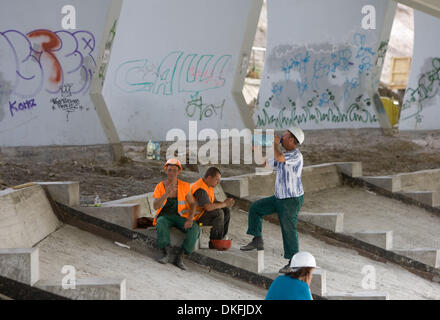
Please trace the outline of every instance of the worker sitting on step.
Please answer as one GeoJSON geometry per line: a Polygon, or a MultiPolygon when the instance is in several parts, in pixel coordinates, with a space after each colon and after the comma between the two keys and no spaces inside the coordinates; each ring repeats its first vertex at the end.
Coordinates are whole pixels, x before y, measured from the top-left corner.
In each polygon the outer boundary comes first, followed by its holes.
{"type": "Polygon", "coordinates": [[[215,201],[214,188],[220,181],[221,177],[221,173],[217,167],[209,167],[203,177],[198,180],[191,185],[191,192],[197,203],[195,217],[196,222],[205,226],[214,226],[211,230],[210,237],[209,248],[213,249],[216,247],[212,244],[212,240],[223,240],[228,232],[230,217],[230,209],[228,209],[234,205],[234,200],[229,198],[222,202],[215,201]]]}
{"type": "Polygon", "coordinates": [[[163,253],[163,257],[157,261],[163,264],[169,263],[170,255],[170,228],[176,227],[187,235],[175,260],[174,264],[183,270],[187,270],[183,262],[184,253],[188,255],[193,252],[200,233],[197,223],[193,223],[193,219],[195,214],[195,202],[190,192],[190,183],[177,179],[182,169],[180,161],[176,159],[169,159],[164,166],[165,171],[167,176],[167,180],[161,182],[157,185],[153,194],[154,201],[153,206],[156,211],[156,214],[153,223],[157,230],[157,245],[163,253]]]}

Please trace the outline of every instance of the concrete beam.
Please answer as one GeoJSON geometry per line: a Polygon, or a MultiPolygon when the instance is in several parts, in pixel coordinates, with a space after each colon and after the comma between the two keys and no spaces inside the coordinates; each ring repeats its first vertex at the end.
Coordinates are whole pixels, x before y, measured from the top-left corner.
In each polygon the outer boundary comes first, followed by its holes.
{"type": "Polygon", "coordinates": [[[274,172],[269,172],[266,174],[248,174],[235,177],[238,178],[244,178],[248,179],[248,192],[249,196],[270,196],[274,194],[275,189],[276,173],[274,172]]]}
{"type": "Polygon", "coordinates": [[[376,186],[382,188],[391,192],[396,192],[401,191],[401,181],[399,176],[369,176],[367,177],[362,177],[362,181],[363,180],[376,186]]]}
{"type": "Polygon", "coordinates": [[[80,193],[79,182],[65,181],[67,182],[35,182],[35,183],[44,187],[49,193],[53,200],[64,204],[68,206],[80,206],[80,193]]]}
{"type": "Polygon", "coordinates": [[[223,188],[221,184],[218,184],[215,188],[214,186],[214,191],[215,199],[218,201],[222,202],[226,200],[227,199],[227,195],[225,193],[223,188]]]}
{"type": "Polygon", "coordinates": [[[32,248],[0,249],[0,275],[31,286],[35,284],[39,279],[39,249],[36,247],[32,248]]]}
{"type": "Polygon", "coordinates": [[[249,196],[249,180],[245,177],[240,178],[236,177],[232,177],[228,178],[222,178],[221,180],[221,184],[225,192],[239,198],[241,198],[249,196]]]}
{"type": "Polygon", "coordinates": [[[420,202],[429,206],[434,207],[440,206],[440,197],[438,192],[436,191],[414,191],[410,192],[399,192],[399,194],[420,202]]]}
{"type": "Polygon", "coordinates": [[[251,272],[258,273],[263,272],[264,268],[264,250],[255,251],[242,251],[238,249],[232,247],[226,251],[221,251],[209,249],[201,249],[197,252],[200,254],[214,259],[219,260],[225,263],[251,272]]]}
{"type": "Polygon", "coordinates": [[[398,254],[405,256],[417,261],[421,262],[427,265],[431,266],[435,268],[440,268],[440,249],[424,248],[417,248],[413,249],[396,249],[392,251],[398,254]]]}
{"type": "Polygon", "coordinates": [[[335,187],[340,186],[342,182],[341,176],[338,167],[334,164],[323,164],[319,165],[308,166],[303,168],[302,176],[302,180],[303,186],[305,192],[313,192],[335,187]]]}
{"type": "Polygon", "coordinates": [[[349,235],[360,240],[376,246],[387,250],[391,250],[393,246],[393,231],[364,231],[366,232],[361,232],[351,233],[347,234],[349,235]]]}
{"type": "Polygon", "coordinates": [[[140,210],[140,206],[136,204],[115,204],[111,205],[103,204],[101,207],[73,207],[77,210],[99,219],[121,226],[128,229],[135,229],[137,226],[137,219],[139,218],[140,210]]]}
{"type": "Polygon", "coordinates": [[[110,206],[118,204],[138,204],[140,207],[139,217],[150,217],[154,218],[156,210],[154,210],[153,203],[153,192],[149,192],[151,193],[147,193],[130,197],[124,198],[117,200],[102,203],[103,206],[110,206]]]}
{"type": "Polygon", "coordinates": [[[35,284],[35,286],[46,291],[75,300],[126,300],[126,279],[114,279],[92,278],[90,279],[77,279],[75,283],[75,288],[64,289],[62,286],[61,281],[50,280],[46,281],[40,281],[35,284]]]}
{"type": "Polygon", "coordinates": [[[300,212],[298,218],[303,221],[310,223],[335,232],[343,232],[343,223],[344,213],[312,213],[300,212]]]}
{"type": "Polygon", "coordinates": [[[335,163],[330,163],[335,165],[339,168],[341,172],[349,176],[354,178],[361,177],[362,175],[362,163],[360,162],[333,162],[335,163]]]}
{"type": "Polygon", "coordinates": [[[367,291],[363,292],[349,293],[344,293],[325,296],[328,300],[389,300],[389,297],[387,293],[380,292],[374,291],[367,291]]]}

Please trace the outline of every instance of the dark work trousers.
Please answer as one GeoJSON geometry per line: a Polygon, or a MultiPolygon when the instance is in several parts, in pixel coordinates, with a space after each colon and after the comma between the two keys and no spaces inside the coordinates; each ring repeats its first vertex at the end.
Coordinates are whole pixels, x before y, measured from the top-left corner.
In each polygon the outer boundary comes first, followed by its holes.
{"type": "Polygon", "coordinates": [[[210,240],[221,240],[225,237],[228,232],[229,225],[230,219],[230,209],[226,207],[225,208],[213,210],[214,211],[205,212],[197,221],[198,224],[201,223],[205,226],[214,226],[211,230],[210,236],[210,240]]]}

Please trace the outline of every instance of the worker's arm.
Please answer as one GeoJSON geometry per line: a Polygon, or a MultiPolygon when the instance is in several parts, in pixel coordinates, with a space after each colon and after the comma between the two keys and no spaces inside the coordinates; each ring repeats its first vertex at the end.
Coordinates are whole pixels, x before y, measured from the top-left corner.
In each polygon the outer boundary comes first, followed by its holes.
{"type": "Polygon", "coordinates": [[[235,201],[231,198],[227,198],[226,200],[222,202],[212,203],[208,203],[203,206],[207,211],[212,211],[217,209],[221,209],[227,207],[231,207],[234,205],[235,201]]]}
{"type": "Polygon", "coordinates": [[[186,197],[186,201],[190,204],[190,212],[185,222],[184,227],[185,230],[191,228],[193,224],[193,220],[195,215],[196,209],[196,202],[194,198],[190,192],[189,192],[186,197]]]}
{"type": "Polygon", "coordinates": [[[274,136],[274,160],[281,163],[284,163],[286,160],[283,154],[284,153],[281,153],[279,149],[280,141],[281,138],[278,136],[274,136]]]}
{"type": "Polygon", "coordinates": [[[160,209],[164,204],[166,200],[169,196],[171,194],[175,191],[177,192],[177,185],[178,184],[174,185],[165,186],[165,193],[160,198],[154,199],[153,204],[153,208],[156,210],[160,209]]]}

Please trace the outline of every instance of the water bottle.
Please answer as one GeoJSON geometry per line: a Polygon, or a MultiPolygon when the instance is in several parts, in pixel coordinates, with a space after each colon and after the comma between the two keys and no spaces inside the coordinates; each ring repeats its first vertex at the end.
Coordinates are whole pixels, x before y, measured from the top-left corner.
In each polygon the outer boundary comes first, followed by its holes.
{"type": "Polygon", "coordinates": [[[146,153],[147,159],[153,160],[151,159],[154,159],[154,145],[152,141],[150,139],[147,144],[147,155],[146,153]]]}
{"type": "Polygon", "coordinates": [[[96,207],[100,207],[101,205],[101,201],[99,197],[99,195],[96,195],[94,202],[94,206],[96,207]]]}
{"type": "Polygon", "coordinates": [[[156,160],[160,160],[160,144],[159,142],[155,142],[154,145],[155,145],[154,152],[154,159],[156,160]]]}

